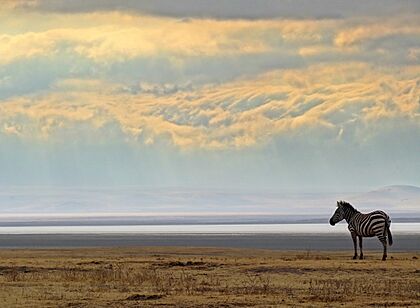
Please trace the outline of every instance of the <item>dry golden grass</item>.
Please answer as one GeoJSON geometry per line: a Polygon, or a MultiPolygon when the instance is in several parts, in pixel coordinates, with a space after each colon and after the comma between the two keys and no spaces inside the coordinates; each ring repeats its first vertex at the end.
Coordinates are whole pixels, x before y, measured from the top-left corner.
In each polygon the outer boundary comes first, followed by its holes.
{"type": "Polygon", "coordinates": [[[152,247],[140,248],[21,250],[0,250],[0,307],[138,307],[161,306],[196,307],[227,307],[250,306],[273,307],[289,306],[302,307],[352,307],[356,306],[389,307],[420,306],[420,253],[391,253],[392,258],[385,262],[380,261],[380,252],[368,255],[366,260],[351,260],[351,252],[281,252],[261,250],[230,249],[152,247]]]}

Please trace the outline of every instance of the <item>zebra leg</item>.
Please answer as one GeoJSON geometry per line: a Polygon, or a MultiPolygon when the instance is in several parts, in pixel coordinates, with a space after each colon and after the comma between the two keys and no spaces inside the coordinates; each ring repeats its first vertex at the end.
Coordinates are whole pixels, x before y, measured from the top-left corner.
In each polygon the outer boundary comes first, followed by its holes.
{"type": "Polygon", "coordinates": [[[378,236],[378,237],[380,241],[383,245],[383,254],[382,261],[385,261],[387,258],[387,238],[385,236],[382,235],[378,236]]]}
{"type": "Polygon", "coordinates": [[[353,259],[357,259],[357,237],[356,233],[352,232],[351,234],[354,246],[354,254],[353,259]]]}
{"type": "Polygon", "coordinates": [[[359,259],[362,260],[363,258],[363,252],[362,248],[363,250],[362,246],[363,248],[362,241],[362,236],[358,236],[359,240],[360,254],[360,255],[359,259]]]}

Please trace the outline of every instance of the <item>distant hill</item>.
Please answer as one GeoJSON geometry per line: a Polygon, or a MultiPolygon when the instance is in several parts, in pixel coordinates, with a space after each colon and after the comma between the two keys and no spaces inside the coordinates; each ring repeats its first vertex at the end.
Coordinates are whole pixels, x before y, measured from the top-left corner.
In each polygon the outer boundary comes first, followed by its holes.
{"type": "Polygon", "coordinates": [[[393,218],[398,217],[410,218],[420,217],[420,187],[404,185],[395,185],[383,187],[370,191],[358,193],[321,192],[317,193],[268,191],[244,191],[169,189],[142,189],[137,187],[105,188],[58,188],[54,189],[46,188],[10,188],[0,187],[0,221],[10,220],[14,217],[26,217],[37,219],[55,216],[65,218],[97,217],[98,223],[109,223],[108,218],[113,216],[116,221],[128,220],[132,217],[147,217],[135,219],[136,223],[140,220],[151,224],[156,223],[156,217],[165,217],[166,223],[170,223],[175,216],[177,221],[198,221],[195,217],[205,217],[199,222],[248,222],[252,221],[279,222],[326,222],[335,210],[337,200],[344,200],[351,203],[362,212],[378,209],[386,210],[393,218]]]}
{"type": "Polygon", "coordinates": [[[408,211],[409,212],[420,212],[420,187],[407,185],[393,185],[383,187],[361,194],[349,197],[349,202],[353,202],[356,207],[360,206],[361,207],[389,209],[400,212],[408,211]]]}
{"type": "Polygon", "coordinates": [[[420,198],[420,187],[407,185],[393,185],[389,186],[382,187],[359,195],[356,197],[363,198],[390,198],[402,200],[411,199],[415,199],[420,198]]]}

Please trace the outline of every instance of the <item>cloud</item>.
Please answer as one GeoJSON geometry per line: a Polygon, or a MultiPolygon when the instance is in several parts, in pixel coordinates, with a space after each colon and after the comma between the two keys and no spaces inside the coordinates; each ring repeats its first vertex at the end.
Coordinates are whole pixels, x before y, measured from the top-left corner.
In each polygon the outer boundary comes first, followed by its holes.
{"type": "Polygon", "coordinates": [[[407,57],[408,59],[414,62],[418,62],[420,59],[420,48],[411,48],[408,50],[407,57]]]}
{"type": "Polygon", "coordinates": [[[193,17],[198,18],[227,19],[243,19],[306,18],[310,19],[343,18],[362,15],[367,16],[389,16],[398,13],[409,13],[420,9],[418,1],[414,0],[395,1],[389,0],[372,0],[360,3],[356,6],[346,0],[296,0],[292,1],[282,0],[261,0],[257,3],[252,0],[232,0],[228,1],[218,0],[209,1],[203,0],[179,0],[175,2],[171,0],[140,1],[134,0],[121,0],[117,2],[108,0],[92,0],[88,1],[78,0],[67,1],[63,0],[37,0],[37,10],[50,12],[71,13],[107,11],[113,11],[117,10],[183,18],[193,17]]]}
{"type": "Polygon", "coordinates": [[[7,134],[20,136],[21,134],[20,130],[22,129],[17,124],[16,126],[8,123],[4,123],[3,130],[3,132],[7,134]]]}
{"type": "Polygon", "coordinates": [[[7,64],[17,59],[33,58],[37,56],[42,55],[46,52],[51,52],[54,46],[54,42],[51,40],[49,40],[47,36],[33,33],[19,35],[13,36],[4,34],[0,36],[0,53],[2,56],[0,62],[0,64],[7,64]]]}
{"type": "Polygon", "coordinates": [[[95,26],[86,24],[83,28],[77,27],[62,28],[58,19],[56,27],[41,31],[32,31],[15,34],[1,34],[0,39],[0,64],[6,64],[21,59],[31,58],[39,56],[49,56],[59,53],[64,54],[70,52],[77,54],[97,62],[119,62],[138,57],[161,57],[176,58],[224,56],[265,53],[274,51],[287,44],[298,44],[319,42],[323,40],[321,29],[329,26],[332,22],[322,21],[227,21],[201,20],[197,19],[184,22],[175,19],[128,15],[116,13],[104,13],[91,15],[72,16],[72,20],[76,23],[90,18],[98,22],[95,26]]]}
{"type": "Polygon", "coordinates": [[[144,91],[138,85],[154,84],[164,92],[177,90],[163,84],[179,87],[189,83],[192,87],[200,87],[205,84],[222,83],[241,78],[258,75],[270,70],[296,68],[325,63],[363,62],[369,65],[381,66],[394,65],[416,65],[418,56],[419,18],[415,11],[410,14],[396,15],[386,19],[374,17],[354,17],[343,19],[304,19],[220,20],[201,18],[189,18],[185,19],[157,16],[147,16],[131,11],[99,11],[84,13],[63,14],[49,11],[17,10],[3,14],[0,23],[0,99],[44,91],[48,91],[53,84],[62,79],[99,79],[114,83],[123,83],[125,87],[135,92],[144,91]]]}
{"type": "Polygon", "coordinates": [[[375,22],[369,21],[365,23],[351,27],[348,27],[340,31],[336,36],[334,42],[337,47],[346,47],[351,46],[365,42],[365,41],[382,39],[389,37],[414,36],[420,37],[419,23],[417,15],[406,15],[403,19],[399,18],[394,18],[387,22],[384,22],[377,20],[375,22]]]}
{"type": "Polygon", "coordinates": [[[20,136],[51,138],[75,125],[90,125],[99,131],[107,125],[115,125],[132,141],[150,145],[163,140],[182,148],[221,149],[251,147],[268,142],[278,135],[300,133],[313,130],[330,138],[341,140],[357,125],[361,126],[384,119],[406,118],[413,121],[418,118],[418,68],[415,64],[418,54],[418,45],[415,39],[419,34],[417,14],[398,15],[385,20],[375,17],[363,17],[343,19],[308,19],[220,20],[201,18],[180,19],[158,16],[148,16],[131,12],[99,12],[64,14],[29,10],[15,12],[0,22],[0,71],[4,76],[0,81],[3,92],[0,118],[4,132],[13,132],[9,127],[18,127],[20,136]],[[37,62],[39,69],[30,78],[23,73],[37,62]]]}
{"type": "MultiPolygon", "coordinates": [[[[138,13],[106,12],[77,13],[73,14],[43,13],[27,11],[5,14],[0,21],[0,68],[26,61],[55,61],[59,59],[70,59],[74,66],[69,68],[72,79],[78,70],[89,67],[90,74],[107,74],[109,79],[115,73],[112,68],[137,65],[134,71],[141,72],[147,71],[147,75],[153,75],[151,63],[163,63],[172,70],[169,75],[174,75],[177,79],[188,74],[195,74],[195,78],[205,79],[217,70],[215,74],[221,76],[233,74],[230,78],[238,78],[237,74],[259,73],[269,66],[276,68],[289,67],[297,64],[342,61],[361,61],[380,64],[403,64],[416,63],[420,23],[418,14],[414,13],[394,16],[388,18],[366,17],[321,20],[310,19],[221,20],[197,18],[180,19],[160,16],[146,16],[138,13]]],[[[162,81],[167,74],[160,74],[162,81]]]]}
{"type": "MultiPolygon", "coordinates": [[[[17,123],[23,127],[19,130],[23,136],[50,138],[54,140],[61,133],[72,128],[74,123],[87,124],[98,132],[108,124],[115,123],[126,136],[128,142],[151,144],[162,139],[182,149],[196,148],[213,149],[240,148],[258,146],[282,135],[313,135],[312,137],[338,140],[354,130],[355,125],[362,130],[367,129],[366,136],[375,129],[380,129],[380,122],[385,119],[401,120],[418,123],[420,117],[418,77],[420,67],[401,69],[377,69],[362,63],[351,63],[344,65],[318,65],[300,69],[277,70],[254,78],[234,81],[222,85],[204,86],[197,89],[186,88],[179,91],[162,92],[159,88],[152,88],[145,92],[131,93],[122,85],[105,83],[97,80],[66,80],[59,82],[51,93],[3,101],[0,105],[0,123],[17,123]]],[[[353,136],[355,140],[366,140],[359,136],[353,136]]]]}
{"type": "Polygon", "coordinates": [[[26,9],[38,7],[41,4],[39,0],[3,0],[1,4],[1,9],[4,11],[10,11],[18,9],[26,9]]]}

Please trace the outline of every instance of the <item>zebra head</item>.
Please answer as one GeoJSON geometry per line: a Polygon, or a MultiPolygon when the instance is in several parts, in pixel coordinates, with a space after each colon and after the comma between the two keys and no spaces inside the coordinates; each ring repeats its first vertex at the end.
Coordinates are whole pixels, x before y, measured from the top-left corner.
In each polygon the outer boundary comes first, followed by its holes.
{"type": "Polygon", "coordinates": [[[330,218],[329,223],[333,226],[337,223],[344,219],[345,217],[345,212],[343,206],[341,202],[337,202],[337,208],[332,217],[330,218]]]}

